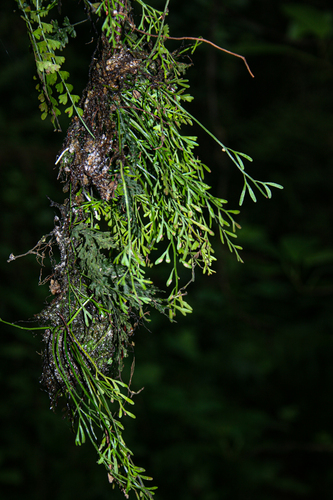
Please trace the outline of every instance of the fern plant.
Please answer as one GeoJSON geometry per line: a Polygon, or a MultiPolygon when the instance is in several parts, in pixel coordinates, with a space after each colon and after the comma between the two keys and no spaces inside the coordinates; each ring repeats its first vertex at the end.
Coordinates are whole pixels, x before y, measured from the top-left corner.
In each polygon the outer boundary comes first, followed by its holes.
{"type": "MultiPolygon", "coordinates": [[[[42,261],[49,254],[53,272],[47,279],[52,299],[37,316],[44,342],[42,382],[49,394],[53,409],[63,400],[74,431],[76,445],[82,445],[88,437],[96,449],[99,463],[106,467],[109,481],[119,486],[127,499],[132,490],[138,498],[151,498],[155,488],[147,486],[144,470],[136,466],[122,434],[124,416],[132,417],[133,393],[121,377],[124,359],[133,348],[133,335],[137,327],[146,320],[150,306],[174,319],[177,312],[188,314],[192,309],[185,299],[187,284],[180,281],[179,268],[189,268],[189,283],[198,267],[208,274],[213,272],[214,252],[210,241],[216,230],[222,240],[241,262],[240,247],[235,241],[238,225],[234,218],[238,211],[229,209],[226,201],[212,195],[204,174],[210,170],[196,156],[197,138],[182,132],[182,125],[199,124],[230,158],[243,175],[244,184],[240,199],[241,205],[247,191],[256,202],[255,188],[266,197],[271,197],[271,187],[282,188],[274,183],[255,180],[245,170],[244,161],[251,158],[224,145],[186,110],[186,102],[192,101],[185,73],[188,65],[183,55],[195,49],[198,43],[171,53],[166,46],[170,31],[165,22],[168,11],[168,0],[163,11],[158,11],[140,0],[133,0],[141,10],[140,22],[135,26],[130,0],[105,0],[93,4],[84,0],[88,17],[102,18],[102,28],[90,68],[88,84],[81,99],[73,93],[68,72],[63,69],[64,57],[59,53],[76,31],[67,18],[61,23],[56,19],[50,19],[52,10],[62,2],[39,0],[16,0],[26,24],[36,62],[40,107],[43,120],[49,115],[55,128],[59,129],[58,117],[62,106],[73,119],[56,162],[64,192],[69,193],[61,206],[53,203],[59,210],[53,230],[42,238],[31,251],[42,261]],[[167,294],[157,289],[149,276],[149,269],[165,261],[171,268],[166,284],[167,294]],[[60,258],[53,258],[53,247],[58,247],[60,258]]],[[[12,253],[8,261],[17,259],[12,253]]]]}

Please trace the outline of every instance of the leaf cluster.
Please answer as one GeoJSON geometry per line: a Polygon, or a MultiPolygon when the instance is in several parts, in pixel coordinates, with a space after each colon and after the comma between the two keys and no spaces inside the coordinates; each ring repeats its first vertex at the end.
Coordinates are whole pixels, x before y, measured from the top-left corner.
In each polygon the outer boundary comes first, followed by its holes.
{"type": "Polygon", "coordinates": [[[127,385],[121,381],[107,376],[100,370],[91,357],[74,336],[70,323],[54,328],[50,340],[50,347],[54,364],[54,369],[63,383],[63,390],[70,396],[67,408],[76,434],[75,443],[80,446],[89,438],[96,450],[99,457],[98,463],[103,464],[108,472],[109,482],[116,482],[127,498],[130,490],[134,490],[138,498],[148,499],[156,488],[144,486],[143,481],[152,479],[142,474],[145,470],[134,465],[131,457],[132,453],[128,448],[122,436],[123,426],[120,420],[123,415],[136,418],[124,405],[125,403],[133,405],[133,400],[124,394],[124,390],[128,389],[127,385]],[[103,429],[102,437],[96,435],[96,429],[103,429]],[[69,371],[75,383],[69,377],[69,371]]]}
{"type": "Polygon", "coordinates": [[[133,283],[131,273],[129,272],[128,267],[117,263],[116,259],[112,258],[114,254],[119,256],[118,243],[110,232],[103,232],[90,226],[86,222],[75,225],[71,234],[76,247],[76,257],[79,263],[81,276],[89,282],[89,289],[94,295],[94,300],[99,301],[101,310],[107,311],[117,318],[119,324],[124,323],[129,316],[131,311],[141,310],[143,304],[152,304],[162,312],[164,309],[159,298],[155,296],[157,292],[151,281],[145,280],[143,274],[133,283]],[[135,293],[133,293],[133,284],[134,284],[135,293]]]}
{"type": "Polygon", "coordinates": [[[118,484],[126,496],[132,489],[138,498],[151,498],[153,491],[143,485],[143,470],[133,465],[130,452],[123,440],[120,419],[125,414],[133,416],[123,405],[133,401],[121,389],[133,394],[120,377],[124,358],[135,343],[130,339],[136,327],[147,315],[149,306],[168,313],[172,321],[178,311],[185,315],[192,311],[185,299],[187,283],[181,282],[180,266],[188,268],[191,282],[198,267],[206,274],[212,273],[215,260],[212,239],[215,230],[240,262],[241,247],[235,243],[238,211],[226,208],[227,201],[213,195],[205,179],[209,168],[196,157],[197,137],[182,131],[196,123],[216,141],[244,176],[244,187],[239,201],[242,205],[246,191],[255,202],[254,187],[266,197],[271,197],[270,187],[282,187],[276,184],[254,180],[245,170],[243,160],[251,158],[224,145],[182,106],[193,99],[188,92],[189,84],[184,75],[187,66],[183,56],[195,47],[184,48],[172,53],[165,46],[170,31],[165,23],[169,1],[162,12],[136,0],[142,11],[141,20],[136,27],[127,1],[104,0],[96,4],[84,2],[94,14],[103,18],[102,34],[91,65],[88,85],[82,100],[82,109],[75,106],[79,99],[67,81],[69,74],[62,69],[64,58],[58,54],[75,34],[74,28],[66,18],[61,28],[57,21],[42,22],[58,2],[46,4],[43,0],[17,0],[27,26],[37,66],[42,118],[50,112],[56,126],[60,105],[68,106],[65,111],[71,116],[76,112],[57,162],[60,176],[71,196],[59,207],[61,214],[51,235],[60,250],[60,262],[53,264],[51,293],[57,296],[38,317],[45,327],[43,379],[54,406],[60,396],[64,396],[76,434],[76,443],[80,445],[89,437],[108,471],[109,480],[118,484]],[[164,262],[171,267],[166,283],[170,290],[164,300],[146,274],[148,269],[164,262]],[[118,379],[110,377],[109,368],[119,372],[118,379]]]}
{"type": "Polygon", "coordinates": [[[76,37],[75,29],[66,16],[61,27],[57,19],[51,20],[49,23],[41,20],[50,15],[50,11],[57,5],[57,2],[47,3],[43,0],[16,0],[22,13],[22,17],[25,21],[35,59],[39,82],[36,86],[39,96],[41,116],[43,120],[49,115],[51,115],[51,121],[56,129],[60,129],[58,117],[61,113],[60,108],[61,105],[67,106],[65,112],[71,117],[74,111],[81,117],[83,110],[76,105],[81,97],[72,93],[73,85],[67,82],[70,74],[62,68],[65,58],[63,55],[59,55],[59,51],[62,51],[68,43],[70,37],[76,37]]]}

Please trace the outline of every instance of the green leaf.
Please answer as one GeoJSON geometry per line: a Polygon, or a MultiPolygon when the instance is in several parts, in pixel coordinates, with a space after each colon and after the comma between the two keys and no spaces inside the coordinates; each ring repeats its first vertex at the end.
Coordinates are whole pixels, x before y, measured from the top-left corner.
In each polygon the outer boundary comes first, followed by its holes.
{"type": "Polygon", "coordinates": [[[53,51],[59,49],[61,46],[61,42],[60,42],[56,40],[47,38],[46,40],[50,50],[53,51]]]}
{"type": "Polygon", "coordinates": [[[281,185],[273,182],[265,182],[265,184],[276,188],[279,189],[283,189],[285,188],[281,185]]]}
{"type": "Polygon", "coordinates": [[[244,184],[240,197],[239,201],[239,205],[242,206],[245,196],[246,192],[246,184],[244,184]]]}
{"type": "Polygon", "coordinates": [[[47,74],[46,76],[46,80],[49,86],[50,84],[50,86],[54,85],[57,80],[57,73],[55,72],[53,73],[47,74]]]}
{"type": "Polygon", "coordinates": [[[270,199],[272,197],[272,193],[267,184],[265,183],[263,184],[267,194],[267,197],[270,199]]]}
{"type": "Polygon", "coordinates": [[[247,188],[251,197],[254,202],[258,201],[257,200],[255,195],[250,185],[248,184],[247,183],[247,188]]]}
{"type": "Polygon", "coordinates": [[[47,23],[43,22],[41,22],[41,25],[44,33],[52,33],[53,29],[53,28],[52,24],[47,23]]]}
{"type": "Polygon", "coordinates": [[[66,81],[70,75],[69,72],[62,70],[60,71],[59,72],[59,73],[63,80],[66,81]]]}
{"type": "Polygon", "coordinates": [[[246,159],[251,162],[253,162],[253,160],[250,156],[246,154],[241,152],[237,152],[237,155],[240,156],[244,157],[246,159]]]}
{"type": "Polygon", "coordinates": [[[55,86],[57,91],[58,91],[59,95],[60,94],[64,91],[63,90],[64,87],[62,82],[59,83],[55,86]]]}
{"type": "Polygon", "coordinates": [[[76,95],[72,94],[71,97],[72,101],[75,103],[79,101],[80,100],[80,96],[78,95],[76,95]]]}
{"type": "Polygon", "coordinates": [[[127,410],[126,411],[125,409],[124,414],[129,416],[130,417],[134,419],[136,419],[136,416],[132,413],[127,410]]]}
{"type": "Polygon", "coordinates": [[[59,68],[57,69],[60,69],[60,67],[65,61],[65,57],[61,56],[54,56],[54,59],[57,65],[59,65],[59,68]]]}
{"type": "Polygon", "coordinates": [[[65,113],[67,113],[69,117],[71,117],[73,113],[73,106],[71,106],[65,109],[65,113]]]}
{"type": "Polygon", "coordinates": [[[237,153],[235,153],[236,158],[238,162],[238,164],[242,171],[246,170],[245,169],[244,164],[239,154],[237,153]]]}
{"type": "Polygon", "coordinates": [[[167,253],[167,249],[158,259],[156,259],[154,264],[157,265],[163,262],[163,261],[166,257],[167,253]]]}
{"type": "Polygon", "coordinates": [[[65,94],[59,95],[59,102],[62,104],[66,105],[68,100],[68,96],[66,92],[65,94]]]}
{"type": "Polygon", "coordinates": [[[44,72],[49,73],[53,73],[57,71],[59,71],[60,67],[58,64],[51,63],[50,61],[38,61],[36,62],[38,70],[39,71],[42,73],[44,72]]]}
{"type": "Polygon", "coordinates": [[[41,38],[42,32],[40,28],[37,28],[32,34],[34,38],[36,38],[38,40],[41,38]]]}
{"type": "Polygon", "coordinates": [[[175,269],[173,268],[166,283],[166,286],[170,286],[173,280],[173,276],[175,269]]]}

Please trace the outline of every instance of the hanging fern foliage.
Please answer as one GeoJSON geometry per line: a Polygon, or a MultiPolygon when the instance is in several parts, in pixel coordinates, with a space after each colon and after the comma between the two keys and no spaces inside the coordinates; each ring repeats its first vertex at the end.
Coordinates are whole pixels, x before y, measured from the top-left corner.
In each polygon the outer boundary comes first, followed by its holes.
{"type": "MultiPolygon", "coordinates": [[[[59,211],[53,230],[42,238],[31,252],[42,262],[49,255],[53,272],[47,279],[52,299],[36,317],[43,333],[43,382],[54,409],[62,401],[74,429],[76,445],[81,445],[89,438],[98,453],[98,463],[105,465],[110,483],[119,486],[127,499],[132,490],[138,498],[152,498],[155,488],[146,485],[149,479],[142,468],[136,466],[122,434],[124,417],[132,417],[133,393],[121,377],[124,359],[134,347],[133,336],[138,326],[145,321],[150,308],[154,308],[174,320],[176,313],[189,314],[192,309],[185,299],[187,284],[180,281],[179,268],[189,268],[189,283],[198,268],[210,275],[215,258],[210,238],[216,233],[240,262],[240,246],[236,244],[237,223],[234,218],[238,211],[229,209],[226,201],[212,195],[204,175],[210,169],[197,158],[197,138],[182,132],[182,126],[197,123],[221,146],[221,154],[227,154],[242,174],[244,181],[240,205],[247,191],[256,202],[255,188],[266,197],[271,197],[271,187],[282,188],[274,183],[254,180],[245,170],[244,161],[252,158],[227,148],[190,114],[186,111],[186,103],[192,100],[185,74],[188,64],[184,56],[196,48],[198,43],[171,53],[166,46],[170,31],[165,22],[168,11],[168,0],[163,11],[159,11],[139,0],[132,1],[142,9],[139,24],[135,25],[129,0],[105,0],[93,4],[83,0],[89,16],[102,19],[102,29],[91,63],[88,83],[81,99],[73,93],[68,72],[63,69],[65,59],[59,53],[76,31],[67,18],[61,23],[50,19],[52,9],[62,2],[39,0],[16,0],[26,24],[36,62],[40,107],[43,120],[49,115],[56,129],[60,128],[58,118],[62,106],[73,119],[56,162],[60,181],[67,196],[62,205],[53,204],[59,211]],[[149,269],[165,261],[171,268],[164,293],[156,288],[149,275],[149,269]],[[53,247],[59,249],[59,259],[53,257],[53,247]]],[[[18,258],[11,254],[9,261],[18,258]]]]}

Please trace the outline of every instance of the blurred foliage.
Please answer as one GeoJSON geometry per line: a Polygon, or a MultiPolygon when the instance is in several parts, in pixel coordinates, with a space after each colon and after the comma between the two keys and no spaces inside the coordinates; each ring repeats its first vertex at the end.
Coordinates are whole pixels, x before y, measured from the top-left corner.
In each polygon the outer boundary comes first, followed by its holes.
{"type": "MultiPolygon", "coordinates": [[[[239,239],[246,251],[241,254],[245,265],[236,264],[225,251],[218,252],[215,276],[200,278],[193,284],[189,301],[195,312],[173,325],[153,315],[150,329],[136,333],[135,390],[146,387],[135,399],[137,419],[127,431],[138,461],[148,468],[159,488],[156,499],[248,500],[333,499],[333,407],[331,403],[333,379],[332,296],[333,286],[332,203],[333,95],[331,4],[328,0],[268,3],[262,0],[184,0],[171,5],[169,22],[173,36],[203,36],[222,46],[245,55],[256,77],[252,82],[241,62],[202,45],[193,57],[195,64],[189,74],[195,99],[189,109],[223,141],[249,153],[254,159],[252,173],[258,178],[272,178],[286,187],[274,200],[257,206],[245,201],[239,239]],[[306,24],[310,11],[314,23],[306,24]]],[[[10,320],[32,317],[48,292],[38,285],[38,267],[31,256],[27,260],[5,263],[10,252],[24,253],[50,226],[54,215],[46,196],[61,202],[61,196],[51,166],[64,138],[54,134],[45,122],[40,122],[32,76],[33,67],[23,24],[7,2],[0,17],[1,83],[2,104],[0,113],[1,213],[1,315],[10,320]]],[[[47,395],[38,390],[40,338],[2,327],[1,362],[2,398],[0,408],[2,423],[0,458],[3,497],[68,500],[74,493],[84,499],[122,498],[116,490],[112,492],[102,469],[92,465],[95,453],[86,446],[76,450],[63,421],[49,411],[47,395]]],[[[202,161],[211,164],[214,194],[227,197],[239,179],[198,130],[202,161]]],[[[81,24],[77,38],[87,49],[65,55],[76,75],[75,89],[83,88],[92,47],[91,36],[81,24]]],[[[161,270],[159,280],[164,283],[168,275],[161,270]]]]}

